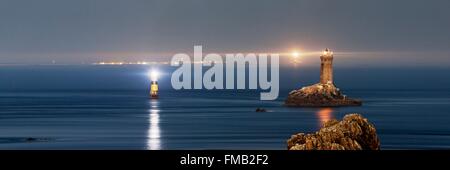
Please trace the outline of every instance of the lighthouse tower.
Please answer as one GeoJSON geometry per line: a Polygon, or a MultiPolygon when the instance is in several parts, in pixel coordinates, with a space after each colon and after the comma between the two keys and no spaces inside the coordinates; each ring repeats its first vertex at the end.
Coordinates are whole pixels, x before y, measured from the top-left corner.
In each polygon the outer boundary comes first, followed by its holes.
{"type": "Polygon", "coordinates": [[[323,53],[323,54],[324,55],[320,56],[321,62],[321,68],[320,79],[320,83],[325,84],[333,84],[333,68],[332,64],[333,60],[333,52],[327,48],[323,53]]]}

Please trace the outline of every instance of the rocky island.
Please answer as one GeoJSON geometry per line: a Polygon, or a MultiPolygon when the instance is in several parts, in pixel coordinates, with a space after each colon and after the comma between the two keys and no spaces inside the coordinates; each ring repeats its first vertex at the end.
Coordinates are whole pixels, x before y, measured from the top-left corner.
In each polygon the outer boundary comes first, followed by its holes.
{"type": "Polygon", "coordinates": [[[296,90],[291,91],[285,101],[285,106],[300,107],[326,107],[349,106],[359,106],[363,104],[361,100],[347,98],[347,96],[342,94],[339,88],[337,88],[333,82],[333,70],[332,66],[333,58],[333,53],[328,49],[326,49],[321,57],[321,66],[320,83],[319,83],[296,90]]]}
{"type": "Polygon", "coordinates": [[[290,92],[285,102],[285,106],[300,107],[326,107],[349,106],[358,106],[362,105],[362,101],[354,99],[347,98],[347,96],[342,94],[338,88],[333,84],[329,83],[325,84],[319,83],[310,86],[304,87],[300,89],[296,90],[290,92]]]}
{"type": "Polygon", "coordinates": [[[291,138],[287,142],[287,148],[290,150],[380,150],[380,142],[377,136],[375,127],[365,118],[358,114],[349,114],[344,117],[342,121],[332,120],[325,122],[320,130],[317,132],[310,134],[299,133],[291,136],[291,138]]]}

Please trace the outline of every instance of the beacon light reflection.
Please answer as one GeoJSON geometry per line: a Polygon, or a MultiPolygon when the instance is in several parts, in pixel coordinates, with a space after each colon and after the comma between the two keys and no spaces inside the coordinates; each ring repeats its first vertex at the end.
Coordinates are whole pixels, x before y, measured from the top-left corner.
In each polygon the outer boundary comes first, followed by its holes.
{"type": "Polygon", "coordinates": [[[319,122],[319,127],[322,127],[324,123],[325,123],[330,120],[333,119],[333,109],[331,108],[323,108],[318,111],[317,112],[316,114],[318,118],[319,122]]]}
{"type": "Polygon", "coordinates": [[[153,99],[157,99],[159,95],[158,94],[158,84],[157,80],[158,82],[159,72],[156,70],[151,70],[148,74],[151,80],[150,91],[150,97],[153,99]]]}
{"type": "Polygon", "coordinates": [[[158,102],[156,101],[152,101],[151,103],[152,109],[150,109],[149,120],[149,127],[147,135],[147,149],[150,150],[160,150],[161,148],[161,132],[159,124],[160,120],[160,118],[159,114],[160,110],[158,110],[158,102]]]}

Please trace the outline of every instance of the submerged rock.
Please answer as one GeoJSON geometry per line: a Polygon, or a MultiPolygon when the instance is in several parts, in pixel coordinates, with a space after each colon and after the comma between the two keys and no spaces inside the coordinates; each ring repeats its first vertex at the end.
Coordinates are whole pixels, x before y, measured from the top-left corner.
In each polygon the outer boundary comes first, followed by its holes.
{"type": "Polygon", "coordinates": [[[263,108],[258,108],[254,111],[259,112],[267,112],[267,110],[263,108]]]}
{"type": "Polygon", "coordinates": [[[46,142],[50,140],[49,138],[37,138],[29,137],[24,139],[26,143],[27,142],[46,142]]]}
{"type": "Polygon", "coordinates": [[[349,114],[344,117],[342,121],[332,120],[325,122],[322,127],[319,131],[312,134],[308,134],[300,133],[293,135],[291,137],[287,142],[287,148],[290,150],[380,150],[380,142],[377,136],[375,127],[367,119],[363,117],[359,114],[349,114]]]}
{"type": "Polygon", "coordinates": [[[341,92],[334,84],[330,83],[322,84],[324,83],[318,83],[313,85],[301,88],[301,89],[291,91],[285,101],[285,106],[300,107],[324,107],[347,106],[358,106],[362,105],[362,101],[348,98],[344,95],[341,92]]]}

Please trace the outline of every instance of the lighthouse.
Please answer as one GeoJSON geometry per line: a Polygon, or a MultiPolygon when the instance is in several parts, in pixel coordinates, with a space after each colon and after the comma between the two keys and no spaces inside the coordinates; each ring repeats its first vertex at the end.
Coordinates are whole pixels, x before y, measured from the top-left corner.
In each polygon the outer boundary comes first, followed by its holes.
{"type": "Polygon", "coordinates": [[[320,57],[321,61],[320,82],[309,86],[303,87],[297,90],[291,91],[288,96],[285,102],[285,106],[304,107],[327,107],[350,106],[362,106],[362,101],[357,99],[353,99],[349,98],[340,91],[335,85],[333,81],[333,64],[332,66],[333,59],[333,52],[327,48],[320,57]]]}
{"type": "Polygon", "coordinates": [[[333,84],[333,65],[332,67],[333,59],[333,52],[327,48],[320,57],[321,61],[320,81],[321,84],[333,84]]]}
{"type": "Polygon", "coordinates": [[[150,91],[150,97],[153,99],[157,99],[159,97],[158,92],[158,80],[157,82],[158,76],[158,72],[153,70],[149,74],[151,80],[150,91]]]}

